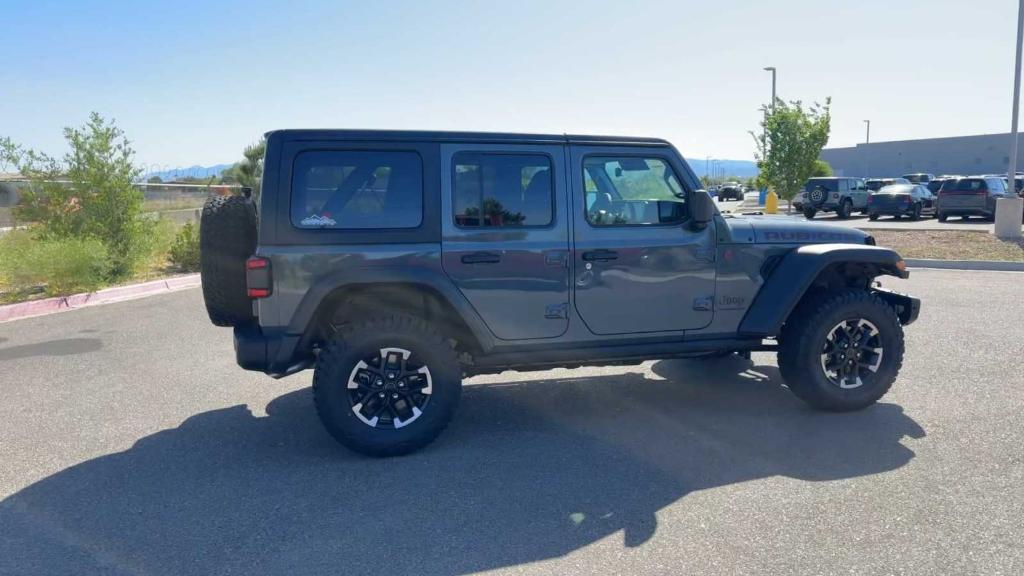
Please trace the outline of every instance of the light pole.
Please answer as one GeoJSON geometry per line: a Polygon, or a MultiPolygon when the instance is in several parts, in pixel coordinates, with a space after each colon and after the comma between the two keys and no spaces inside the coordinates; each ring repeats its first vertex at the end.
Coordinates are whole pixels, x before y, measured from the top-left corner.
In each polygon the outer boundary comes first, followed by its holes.
{"type": "Polygon", "coordinates": [[[1010,153],[1007,178],[1009,185],[1010,193],[1003,198],[997,199],[994,231],[995,235],[1002,239],[1018,239],[1022,237],[1021,223],[1024,206],[1024,200],[1016,192],[1016,174],[1018,147],[1017,141],[1021,75],[1021,53],[1024,40],[1024,0],[1020,0],[1018,7],[1018,21],[1014,60],[1014,80],[1012,110],[1010,153]]]}
{"type": "Polygon", "coordinates": [[[864,177],[869,179],[870,175],[870,129],[871,121],[867,119],[863,121],[866,125],[866,135],[865,158],[865,173],[864,177]]]}
{"type": "MultiPolygon", "coordinates": [[[[763,70],[771,72],[772,80],[772,94],[770,104],[771,109],[774,113],[776,98],[776,76],[777,72],[776,67],[770,66],[768,67],[764,67],[763,70]]],[[[764,148],[765,146],[764,154],[767,155],[767,127],[765,122],[763,133],[764,148]]],[[[767,120],[767,109],[765,112],[765,120],[767,120]]]]}

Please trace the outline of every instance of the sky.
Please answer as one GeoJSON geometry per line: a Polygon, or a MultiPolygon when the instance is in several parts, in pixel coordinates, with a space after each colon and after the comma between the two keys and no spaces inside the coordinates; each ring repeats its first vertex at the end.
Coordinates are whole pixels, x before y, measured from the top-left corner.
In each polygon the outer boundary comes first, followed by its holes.
{"type": "Polygon", "coordinates": [[[1017,1],[1011,0],[951,0],[595,1],[414,2],[318,0],[173,2],[0,0],[0,135],[51,154],[64,154],[62,127],[83,124],[92,110],[114,119],[132,141],[138,163],[148,170],[236,161],[243,147],[266,131],[281,128],[387,128],[608,134],[664,137],[689,158],[753,159],[752,130],[757,130],[763,104],[770,100],[771,78],[764,66],[778,68],[778,96],[787,100],[832,101],[831,148],[865,141],[864,119],[870,119],[872,142],[1009,131],[1017,1]]]}

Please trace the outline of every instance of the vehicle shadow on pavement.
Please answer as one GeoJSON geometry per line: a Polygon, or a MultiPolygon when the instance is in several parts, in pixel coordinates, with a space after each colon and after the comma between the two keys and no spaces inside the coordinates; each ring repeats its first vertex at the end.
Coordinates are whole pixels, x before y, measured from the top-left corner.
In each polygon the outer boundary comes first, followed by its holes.
{"type": "Polygon", "coordinates": [[[455,423],[435,444],[411,456],[381,460],[360,457],[336,445],[316,422],[309,389],[281,395],[266,407],[267,417],[256,417],[243,405],[196,414],[178,426],[141,439],[126,451],[91,459],[32,484],[0,503],[0,573],[116,573],[459,574],[511,566],[565,555],[621,531],[624,546],[639,546],[657,532],[656,512],[695,491],[778,475],[811,481],[850,478],[897,469],[915,456],[900,440],[924,437],[924,431],[895,404],[880,404],[855,414],[826,414],[810,411],[783,388],[776,368],[732,358],[718,361],[664,361],[654,365],[655,380],[640,373],[505,384],[468,384],[455,423]]]}

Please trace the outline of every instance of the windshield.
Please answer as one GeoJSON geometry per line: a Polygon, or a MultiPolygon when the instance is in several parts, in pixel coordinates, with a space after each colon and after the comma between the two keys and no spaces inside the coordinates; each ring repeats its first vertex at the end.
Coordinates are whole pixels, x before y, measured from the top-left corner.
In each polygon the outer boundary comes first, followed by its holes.
{"type": "Polygon", "coordinates": [[[895,184],[883,187],[874,193],[877,194],[910,194],[914,187],[914,185],[902,184],[895,184]]]}

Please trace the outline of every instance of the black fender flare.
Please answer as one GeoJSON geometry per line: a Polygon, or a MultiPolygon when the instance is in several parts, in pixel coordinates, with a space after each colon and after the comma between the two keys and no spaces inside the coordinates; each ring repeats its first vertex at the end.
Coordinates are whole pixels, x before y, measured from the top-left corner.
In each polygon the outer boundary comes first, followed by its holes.
{"type": "Polygon", "coordinates": [[[814,244],[801,246],[787,253],[770,272],[739,326],[739,336],[764,337],[777,335],[785,321],[823,270],[836,263],[874,264],[880,274],[905,278],[909,277],[901,257],[893,250],[876,245],[838,244],[814,244]]]}
{"type": "Polygon", "coordinates": [[[321,305],[329,296],[339,290],[374,284],[405,284],[422,287],[435,292],[449,304],[459,315],[485,352],[494,347],[494,339],[490,332],[468,300],[442,271],[423,268],[411,268],[380,266],[347,269],[330,274],[320,279],[308,289],[296,309],[286,330],[289,335],[305,335],[321,305]]]}

